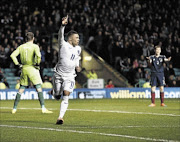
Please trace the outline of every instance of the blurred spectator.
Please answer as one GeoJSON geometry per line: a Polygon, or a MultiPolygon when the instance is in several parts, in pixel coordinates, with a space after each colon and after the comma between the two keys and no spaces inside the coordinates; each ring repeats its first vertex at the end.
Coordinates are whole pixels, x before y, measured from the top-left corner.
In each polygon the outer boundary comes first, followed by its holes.
{"type": "Polygon", "coordinates": [[[169,76],[168,87],[173,87],[174,85],[173,80],[174,82],[175,78],[174,75],[171,75],[169,76]]]}
{"type": "Polygon", "coordinates": [[[6,89],[7,88],[3,81],[2,81],[4,77],[3,72],[1,71],[1,67],[0,69],[0,73],[1,73],[3,74],[0,74],[1,75],[3,76],[0,76],[1,77],[0,80],[0,91],[2,89],[6,89]]]}
{"type": "Polygon", "coordinates": [[[45,75],[44,77],[44,81],[42,85],[42,88],[47,89],[52,89],[53,87],[51,82],[49,82],[48,76],[45,75]]]}
{"type": "Polygon", "coordinates": [[[50,75],[48,79],[50,83],[53,83],[53,80],[51,76],[50,75]]]}
{"type": "Polygon", "coordinates": [[[146,81],[143,85],[142,87],[145,88],[151,88],[150,79],[151,81],[151,76],[149,74],[146,79],[146,81]]]}
{"type": "Polygon", "coordinates": [[[53,55],[52,57],[52,51],[50,47],[51,46],[48,46],[45,54],[46,66],[47,68],[51,68],[52,66],[52,59],[53,55]]]}
{"type": "Polygon", "coordinates": [[[7,88],[5,84],[4,83],[0,81],[0,91],[2,89],[6,89],[7,88]]]}
{"type": "MultiPolygon", "coordinates": [[[[124,1],[109,0],[101,1],[79,0],[67,1],[59,0],[46,1],[43,3],[37,2],[35,7],[31,2],[24,2],[20,0],[13,2],[9,5],[9,1],[3,1],[1,3],[2,7],[0,25],[1,23],[0,37],[0,64],[2,68],[13,66],[9,61],[9,48],[10,46],[11,52],[18,47],[18,45],[24,42],[24,36],[26,32],[33,31],[37,38],[35,41],[39,43],[43,48],[46,53],[45,57],[46,67],[52,67],[52,61],[56,60],[53,52],[55,47],[52,45],[51,38],[53,33],[57,33],[61,17],[65,16],[68,12],[69,16],[69,22],[70,26],[66,28],[67,32],[70,29],[75,30],[82,35],[82,44],[94,51],[105,60],[116,68],[116,57],[121,57],[122,60],[130,58],[132,62],[136,58],[139,65],[135,62],[135,68],[139,67],[143,67],[145,62],[140,58],[141,54],[145,57],[154,54],[154,45],[160,44],[162,48],[162,53],[167,56],[172,56],[173,67],[180,68],[180,57],[179,49],[180,45],[179,38],[180,33],[179,14],[179,1],[175,0],[166,0],[166,2],[161,0],[147,1],[141,1],[137,0],[124,2],[124,1]],[[74,4],[78,3],[78,8],[74,8],[74,4]],[[45,9],[41,7],[49,7],[45,9]]],[[[118,71],[119,70],[119,63],[118,66],[118,71]]]]}
{"type": "Polygon", "coordinates": [[[135,83],[138,83],[140,81],[138,80],[144,78],[144,76],[141,68],[138,68],[137,72],[135,74],[135,83]]]}
{"type": "Polygon", "coordinates": [[[52,67],[56,67],[55,66],[58,61],[58,53],[55,49],[53,52],[53,54],[52,67]]]}
{"type": "Polygon", "coordinates": [[[167,63],[163,63],[164,71],[164,75],[166,84],[169,84],[169,69],[166,64],[167,63]]]}
{"type": "Polygon", "coordinates": [[[20,40],[20,44],[23,43],[24,39],[21,34],[21,32],[19,32],[17,36],[15,38],[17,41],[20,40]]]}
{"type": "Polygon", "coordinates": [[[96,49],[96,53],[99,54],[100,54],[100,53],[102,46],[102,39],[103,41],[102,31],[98,31],[97,37],[96,35],[95,37],[96,49]]]}
{"type": "Polygon", "coordinates": [[[15,88],[17,91],[20,87],[20,80],[18,79],[15,81],[17,82],[15,88]]]}
{"type": "Polygon", "coordinates": [[[40,70],[40,74],[42,78],[43,74],[43,69],[44,71],[46,61],[45,60],[45,52],[42,47],[41,45],[40,48],[41,57],[40,70]]]}
{"type": "Polygon", "coordinates": [[[169,66],[169,75],[174,75],[175,77],[175,74],[172,63],[170,63],[169,66]]]}
{"type": "Polygon", "coordinates": [[[177,87],[180,87],[180,76],[178,76],[177,78],[177,82],[176,80],[177,87]]]}
{"type": "Polygon", "coordinates": [[[145,60],[143,55],[141,55],[139,62],[139,67],[143,68],[147,68],[147,61],[145,60]]]}
{"type": "Polygon", "coordinates": [[[94,69],[90,69],[92,70],[87,74],[88,79],[97,79],[98,77],[94,69]]]}
{"type": "Polygon", "coordinates": [[[144,76],[145,79],[149,79],[150,74],[148,70],[146,70],[144,76]]]}
{"type": "Polygon", "coordinates": [[[32,27],[31,25],[31,30],[34,34],[38,29],[38,27],[36,22],[34,21],[32,27]]]}
{"type": "Polygon", "coordinates": [[[136,70],[135,65],[132,65],[132,66],[128,73],[127,77],[129,81],[132,85],[135,85],[136,82],[135,79],[136,70]]]}
{"type": "Polygon", "coordinates": [[[4,74],[2,70],[1,71],[1,66],[0,69],[0,81],[4,78],[4,74]]]}
{"type": "Polygon", "coordinates": [[[114,87],[112,79],[108,79],[107,84],[105,87],[106,88],[114,88],[114,87]]]}
{"type": "Polygon", "coordinates": [[[125,69],[129,71],[130,67],[131,69],[132,64],[131,63],[131,59],[129,58],[125,58],[124,60],[120,60],[120,67],[122,72],[124,69],[125,69]]]}
{"type": "Polygon", "coordinates": [[[180,50],[179,52],[180,49],[179,48],[180,46],[175,48],[175,53],[172,57],[173,60],[172,60],[174,67],[179,68],[180,68],[180,61],[179,63],[180,59],[180,50]],[[178,61],[178,62],[177,63],[177,61],[178,61]]]}
{"type": "Polygon", "coordinates": [[[58,9],[55,13],[55,22],[57,26],[58,26],[60,19],[60,11],[58,9]]]}
{"type": "Polygon", "coordinates": [[[150,75],[148,80],[147,78],[146,81],[143,85],[142,87],[145,88],[151,88],[150,81],[150,75]]]}
{"type": "Polygon", "coordinates": [[[0,45],[0,61],[1,67],[6,68],[7,66],[6,67],[6,62],[7,56],[6,56],[4,47],[1,47],[0,45]]]}
{"type": "Polygon", "coordinates": [[[49,30],[47,31],[49,35],[50,34],[53,33],[55,30],[54,25],[52,20],[51,19],[48,23],[47,29],[49,30]]]}
{"type": "Polygon", "coordinates": [[[150,56],[150,52],[148,48],[148,43],[149,45],[148,41],[146,41],[142,49],[143,50],[143,54],[141,54],[145,57],[146,57],[150,56]]]}
{"type": "Polygon", "coordinates": [[[173,80],[172,84],[173,85],[168,87],[178,87],[176,80],[173,80]]]}
{"type": "Polygon", "coordinates": [[[136,59],[134,59],[133,64],[135,68],[138,68],[139,66],[138,60],[136,59]]]}
{"type": "Polygon", "coordinates": [[[9,88],[9,83],[8,83],[6,78],[5,77],[3,82],[6,86],[6,88],[9,88]]]}
{"type": "Polygon", "coordinates": [[[32,82],[30,81],[29,80],[29,84],[28,88],[32,89],[33,87],[34,89],[34,86],[32,82]]]}
{"type": "Polygon", "coordinates": [[[33,13],[33,16],[36,16],[40,14],[39,9],[38,11],[38,7],[36,7],[33,13]]]}

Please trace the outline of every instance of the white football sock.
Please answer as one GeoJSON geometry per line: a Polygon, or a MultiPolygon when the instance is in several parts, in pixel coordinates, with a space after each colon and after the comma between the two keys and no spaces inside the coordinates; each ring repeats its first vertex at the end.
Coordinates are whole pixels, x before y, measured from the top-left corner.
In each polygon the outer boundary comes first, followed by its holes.
{"type": "Polygon", "coordinates": [[[45,110],[45,108],[46,110],[45,105],[40,106],[42,107],[42,110],[45,110]]]}
{"type": "Polygon", "coordinates": [[[69,96],[63,96],[63,99],[61,103],[60,110],[59,118],[63,118],[64,115],[68,107],[68,104],[69,96]]]}

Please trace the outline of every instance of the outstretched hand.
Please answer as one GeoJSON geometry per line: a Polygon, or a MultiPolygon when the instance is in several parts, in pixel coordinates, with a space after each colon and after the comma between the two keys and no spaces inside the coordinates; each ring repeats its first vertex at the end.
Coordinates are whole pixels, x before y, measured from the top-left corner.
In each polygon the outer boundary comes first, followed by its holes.
{"type": "Polygon", "coordinates": [[[40,66],[36,65],[38,66],[33,66],[38,70],[40,70],[40,66]]]}
{"type": "Polygon", "coordinates": [[[17,65],[19,69],[22,69],[23,65],[21,64],[19,64],[17,65]]]}
{"type": "Polygon", "coordinates": [[[171,57],[163,59],[166,61],[170,61],[171,59],[171,57]]]}
{"type": "Polygon", "coordinates": [[[68,14],[67,16],[62,18],[62,25],[64,26],[68,24],[68,14]]]}
{"type": "Polygon", "coordinates": [[[146,57],[147,60],[150,60],[150,57],[146,57]]]}
{"type": "Polygon", "coordinates": [[[149,61],[147,61],[150,67],[152,61],[150,57],[147,57],[145,58],[149,61]]]}
{"type": "Polygon", "coordinates": [[[168,60],[169,62],[171,59],[171,57],[169,57],[168,60]]]}
{"type": "Polygon", "coordinates": [[[40,70],[40,65],[39,64],[35,64],[34,67],[38,70],[40,70]]]}

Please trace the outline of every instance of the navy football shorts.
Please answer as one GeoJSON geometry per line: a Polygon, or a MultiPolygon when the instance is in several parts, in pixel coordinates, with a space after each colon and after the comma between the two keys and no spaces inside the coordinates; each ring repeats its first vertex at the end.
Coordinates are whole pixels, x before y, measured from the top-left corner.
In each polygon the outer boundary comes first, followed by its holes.
{"type": "Polygon", "coordinates": [[[151,81],[150,82],[151,86],[164,86],[165,84],[165,80],[164,73],[151,73],[151,81]]]}

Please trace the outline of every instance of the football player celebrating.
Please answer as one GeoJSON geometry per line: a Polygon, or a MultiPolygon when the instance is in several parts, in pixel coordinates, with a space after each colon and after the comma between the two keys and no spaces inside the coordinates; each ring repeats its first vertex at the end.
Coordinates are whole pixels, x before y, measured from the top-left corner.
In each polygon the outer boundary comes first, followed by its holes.
{"type": "Polygon", "coordinates": [[[155,106],[155,94],[156,86],[159,86],[160,92],[161,107],[162,106],[167,106],[164,103],[164,88],[165,82],[164,73],[163,62],[170,61],[171,59],[171,57],[167,58],[166,59],[165,55],[160,55],[161,51],[161,47],[159,46],[155,46],[155,55],[151,55],[150,57],[145,57],[148,59],[149,63],[151,66],[151,80],[150,85],[151,83],[151,101],[152,103],[148,106],[153,107],[155,106]]]}
{"type": "Polygon", "coordinates": [[[75,85],[75,78],[76,74],[75,69],[78,71],[80,71],[79,63],[81,50],[80,46],[78,46],[79,42],[79,36],[77,32],[75,31],[69,31],[67,34],[67,41],[64,40],[64,31],[65,27],[68,23],[68,14],[66,17],[62,18],[62,24],[59,30],[58,35],[58,39],[59,53],[58,62],[55,67],[54,69],[53,82],[53,89],[51,92],[51,93],[57,101],[58,100],[61,98],[61,93],[63,96],[62,101],[60,107],[60,111],[59,116],[57,120],[56,124],[63,124],[64,121],[63,118],[68,107],[68,102],[70,93],[74,91],[73,90],[75,85]]]}

